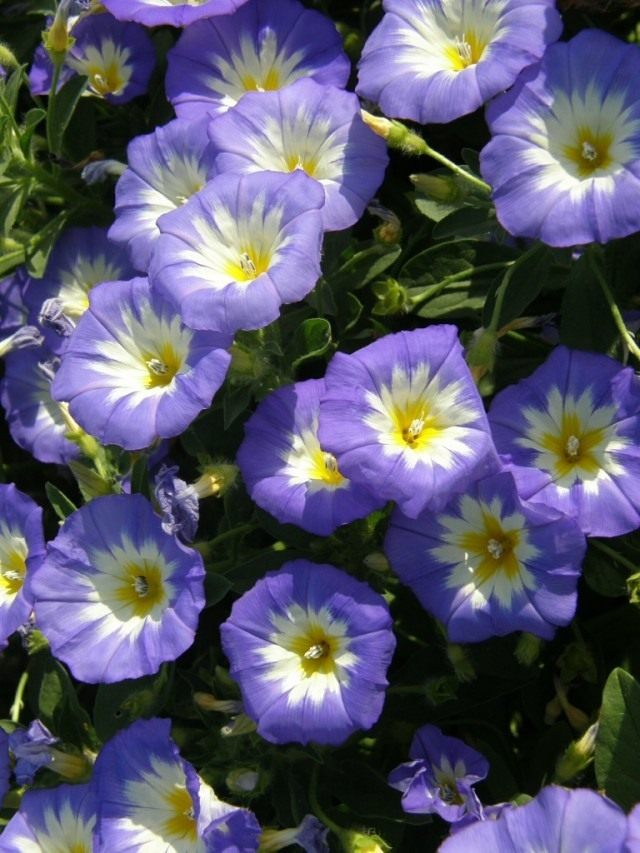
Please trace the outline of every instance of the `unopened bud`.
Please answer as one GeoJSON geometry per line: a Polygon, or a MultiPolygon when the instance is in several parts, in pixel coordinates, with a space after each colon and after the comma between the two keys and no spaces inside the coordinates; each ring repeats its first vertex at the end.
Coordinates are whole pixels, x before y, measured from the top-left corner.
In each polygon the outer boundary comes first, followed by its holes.
{"type": "Polygon", "coordinates": [[[459,200],[463,195],[461,188],[454,178],[449,176],[429,174],[414,174],[409,176],[411,181],[419,192],[435,201],[442,203],[453,203],[459,200]]]}
{"type": "Polygon", "coordinates": [[[226,787],[234,793],[241,794],[245,794],[253,792],[256,788],[259,780],[259,772],[253,769],[245,768],[239,768],[234,770],[230,771],[225,780],[226,787]]]}
{"type": "Polygon", "coordinates": [[[266,360],[258,349],[249,349],[235,342],[230,347],[231,361],[228,374],[231,383],[252,382],[259,380],[267,374],[269,367],[268,361],[266,360]]]}
{"type": "Polygon", "coordinates": [[[519,663],[527,667],[532,665],[538,658],[544,642],[541,638],[527,632],[522,632],[517,643],[515,651],[515,656],[519,663]]]}
{"type": "Polygon", "coordinates": [[[375,282],[372,286],[372,290],[378,301],[374,306],[372,310],[373,315],[378,316],[387,316],[399,314],[407,312],[411,303],[411,299],[406,288],[395,279],[390,277],[386,277],[375,282]]]}
{"type": "Polygon", "coordinates": [[[194,701],[199,708],[206,711],[212,711],[229,714],[240,714],[243,708],[241,700],[222,700],[215,697],[214,695],[202,692],[196,692],[193,697],[194,701]]]}
{"type": "Polygon", "coordinates": [[[48,767],[62,777],[62,778],[77,782],[88,780],[91,774],[93,763],[88,757],[83,754],[72,754],[64,752],[54,748],[50,748],[51,761],[48,767]]]}
{"type": "Polygon", "coordinates": [[[377,217],[382,220],[382,224],[378,226],[374,229],[374,236],[377,241],[385,245],[394,245],[400,242],[402,235],[402,228],[401,223],[397,215],[390,209],[383,207],[375,198],[367,208],[367,210],[370,214],[377,217]]]}
{"type": "Polygon", "coordinates": [[[13,350],[39,346],[41,346],[44,340],[43,335],[35,326],[25,325],[0,342],[0,357],[4,356],[13,350]]]}
{"type": "Polygon", "coordinates": [[[375,133],[385,139],[389,147],[398,149],[409,155],[414,154],[418,155],[427,153],[427,146],[419,135],[398,121],[389,119],[385,117],[373,115],[365,110],[361,110],[361,116],[366,125],[375,133]]]}
{"type": "Polygon", "coordinates": [[[640,605],[640,572],[628,577],[626,582],[630,603],[636,605],[640,605]]]}
{"type": "Polygon", "coordinates": [[[363,561],[366,567],[373,571],[380,572],[388,572],[390,568],[389,562],[385,554],[381,552],[373,552],[365,557],[363,561]]]}
{"type": "Polygon", "coordinates": [[[18,67],[18,61],[9,47],[5,44],[0,42],[0,66],[7,69],[12,69],[18,67]]]}
{"type": "Polygon", "coordinates": [[[256,723],[250,718],[246,714],[242,713],[234,718],[231,722],[220,729],[220,732],[223,737],[228,737],[239,736],[251,733],[256,730],[256,723]]]}
{"type": "Polygon", "coordinates": [[[456,676],[460,682],[468,682],[476,679],[476,672],[467,652],[464,647],[458,644],[448,643],[446,651],[447,657],[453,668],[456,676]]]}

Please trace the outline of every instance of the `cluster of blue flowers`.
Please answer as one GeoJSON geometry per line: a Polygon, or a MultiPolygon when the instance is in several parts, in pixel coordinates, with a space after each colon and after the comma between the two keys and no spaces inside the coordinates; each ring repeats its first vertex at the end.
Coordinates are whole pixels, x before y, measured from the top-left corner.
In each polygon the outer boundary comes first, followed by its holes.
{"type": "MultiPolygon", "coordinates": [[[[206,562],[195,540],[201,498],[220,493],[238,472],[253,503],[279,521],[322,538],[388,507],[390,518],[382,546],[391,568],[454,643],[473,643],[522,630],[547,640],[574,618],[588,537],[617,537],[640,528],[640,378],[612,357],[556,345],[540,368],[496,394],[487,411],[455,326],[441,323],[383,335],[351,352],[334,352],[322,377],[265,388],[235,456],[189,485],[168,457],[170,441],[183,434],[227,383],[235,337],[276,323],[285,306],[306,300],[321,278],[326,235],[357,224],[384,178],[388,145],[407,128],[390,119],[446,123],[486,105],[490,138],[478,160],[500,224],[512,238],[538,239],[553,247],[574,247],[626,236],[640,229],[640,99],[633,81],[640,69],[640,49],[598,30],[584,30],[565,43],[555,0],[383,0],[384,15],[363,48],[355,94],[346,90],[351,67],[333,23],[295,0],[109,0],[81,3],[62,0],[28,74],[32,94],[54,96],[77,74],[87,78],[87,93],[119,106],[146,92],[157,58],[149,26],[185,27],[168,53],[165,86],[177,118],[129,141],[126,163],[101,159],[85,168],[86,182],[116,177],[114,218],[110,227],[70,227],[59,237],[40,280],[21,268],[2,282],[0,399],[13,441],[40,462],[74,466],[90,458],[101,475],[107,445],[147,459],[156,479],[153,500],[132,488],[132,468],[65,518],[55,536],[45,543],[41,508],[13,485],[0,484],[0,644],[35,627],[78,682],[106,685],[153,675],[193,646],[206,602],[206,562]],[[385,116],[362,113],[360,97],[378,106],[385,116]]],[[[219,627],[221,647],[242,700],[232,703],[236,721],[272,744],[341,745],[354,733],[371,729],[381,718],[396,641],[389,595],[328,562],[290,558],[242,592],[219,627]]],[[[0,736],[0,792],[31,784],[41,766],[82,784],[30,789],[0,836],[0,850],[272,851],[294,843],[309,851],[327,851],[328,824],[308,815],[294,829],[263,829],[251,811],[221,801],[171,740],[169,719],[138,719],[91,754],[72,757],[39,722],[0,736]]],[[[596,791],[547,786],[530,803],[483,805],[473,787],[489,774],[488,761],[476,750],[427,723],[415,733],[409,756],[388,778],[407,814],[437,814],[454,826],[441,851],[640,851],[640,806],[629,815],[596,791]]]]}

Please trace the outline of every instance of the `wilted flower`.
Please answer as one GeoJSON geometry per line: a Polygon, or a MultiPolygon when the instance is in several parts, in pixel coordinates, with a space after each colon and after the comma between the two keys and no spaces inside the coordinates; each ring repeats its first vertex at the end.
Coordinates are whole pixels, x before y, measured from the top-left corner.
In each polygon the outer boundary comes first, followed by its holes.
{"type": "Polygon", "coordinates": [[[511,86],[521,70],[541,57],[547,45],[559,37],[563,24],[552,0],[384,0],[385,16],[365,43],[360,64],[358,94],[378,103],[385,114],[392,117],[412,119],[421,123],[446,122],[473,111],[494,96],[511,86]]]}
{"type": "Polygon", "coordinates": [[[386,673],[395,645],[388,608],[384,599],[365,584],[330,565],[317,565],[303,559],[284,564],[280,571],[269,573],[235,603],[230,617],[220,628],[223,648],[231,663],[231,674],[239,683],[246,712],[257,722],[259,735],[275,743],[291,742],[340,744],[356,730],[370,728],[380,716],[387,684],[386,673]]]}
{"type": "Polygon", "coordinates": [[[480,816],[482,809],[480,802],[472,786],[488,776],[489,765],[485,757],[457,738],[445,736],[435,725],[425,725],[416,732],[410,747],[410,756],[412,760],[397,767],[389,776],[389,785],[403,792],[402,807],[407,813],[420,814],[436,813],[449,822],[456,822],[469,815],[480,816]]]}
{"type": "Polygon", "coordinates": [[[640,73],[640,54],[636,45],[627,44],[600,30],[584,30],[568,42],[550,46],[540,63],[524,73],[509,93],[496,98],[488,107],[487,118],[493,137],[479,157],[483,177],[491,184],[499,222],[513,235],[538,238],[553,247],[608,241],[637,231],[640,227],[640,209],[636,203],[640,162],[640,96],[635,81],[640,73]]]}
{"type": "Polygon", "coordinates": [[[204,605],[204,568],[200,555],[164,532],[149,503],[141,495],[112,495],[94,499],[69,516],[51,543],[45,560],[33,574],[31,585],[38,626],[49,641],[54,655],[67,664],[77,679],[91,683],[119,681],[157,672],[162,662],[175,659],[192,644],[200,612],[204,605]],[[100,652],[89,656],[85,650],[90,647],[100,652]]]}
{"type": "Polygon", "coordinates": [[[211,17],[188,27],[169,53],[166,83],[167,96],[178,116],[193,119],[202,114],[217,115],[234,106],[246,92],[282,89],[301,77],[310,77],[319,83],[344,87],[349,76],[350,64],[342,49],[342,41],[334,25],[329,19],[315,11],[307,9],[297,0],[249,0],[232,15],[211,17]]]}

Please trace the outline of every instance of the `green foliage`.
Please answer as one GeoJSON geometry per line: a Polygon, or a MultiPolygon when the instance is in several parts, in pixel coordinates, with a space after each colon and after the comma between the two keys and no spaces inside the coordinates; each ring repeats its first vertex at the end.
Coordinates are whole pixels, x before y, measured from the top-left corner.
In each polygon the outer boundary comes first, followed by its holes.
{"type": "Polygon", "coordinates": [[[640,685],[631,675],[620,668],[615,668],[607,680],[603,693],[599,727],[596,740],[595,767],[598,785],[605,790],[607,795],[628,811],[640,798],[640,767],[637,760],[637,756],[640,750],[640,685]]]}

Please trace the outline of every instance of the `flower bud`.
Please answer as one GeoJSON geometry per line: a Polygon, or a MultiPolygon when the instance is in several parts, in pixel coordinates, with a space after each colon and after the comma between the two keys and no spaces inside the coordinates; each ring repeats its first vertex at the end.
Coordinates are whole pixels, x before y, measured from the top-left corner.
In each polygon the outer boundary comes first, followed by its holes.
{"type": "Polygon", "coordinates": [[[519,663],[527,667],[532,665],[538,658],[544,642],[541,638],[527,632],[522,632],[518,640],[515,651],[515,656],[519,663]]]}
{"type": "Polygon", "coordinates": [[[343,849],[347,853],[387,853],[391,850],[391,846],[386,843],[382,837],[373,832],[349,830],[340,834],[340,839],[343,849]]]}
{"type": "Polygon", "coordinates": [[[459,200],[464,196],[461,188],[454,178],[450,176],[430,174],[413,174],[408,177],[419,192],[437,202],[444,203],[453,203],[459,200]]]}
{"type": "Polygon", "coordinates": [[[196,493],[199,500],[211,496],[221,497],[232,486],[236,479],[239,471],[238,466],[231,464],[212,464],[204,467],[202,474],[192,485],[196,493]]]}
{"type": "Polygon", "coordinates": [[[585,770],[594,759],[597,733],[600,723],[596,722],[588,728],[581,738],[572,742],[558,761],[555,768],[554,781],[560,784],[565,784],[585,770]]]}
{"type": "Polygon", "coordinates": [[[446,651],[447,657],[453,668],[456,676],[460,682],[468,682],[476,679],[476,673],[473,665],[464,647],[458,644],[448,643],[446,651]]]}
{"type": "Polygon", "coordinates": [[[230,771],[225,780],[225,784],[230,791],[237,794],[246,794],[251,793],[256,789],[259,779],[259,771],[249,768],[239,768],[230,771]]]}
{"type": "Polygon", "coordinates": [[[372,290],[378,301],[372,310],[373,315],[378,316],[382,316],[393,315],[407,312],[411,302],[407,289],[396,280],[390,277],[376,281],[372,286],[372,290]]]}

